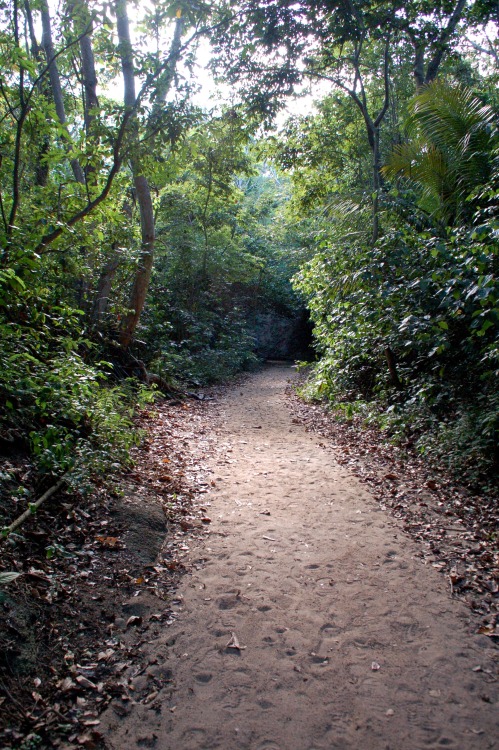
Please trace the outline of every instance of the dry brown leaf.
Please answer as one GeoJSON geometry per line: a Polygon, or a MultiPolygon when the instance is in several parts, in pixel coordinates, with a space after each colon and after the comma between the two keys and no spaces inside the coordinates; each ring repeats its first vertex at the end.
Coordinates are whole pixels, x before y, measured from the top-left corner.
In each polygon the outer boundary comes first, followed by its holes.
{"type": "Polygon", "coordinates": [[[61,680],[57,683],[57,687],[63,692],[67,692],[75,687],[76,687],[76,683],[69,677],[67,677],[62,680],[61,680]]]}
{"type": "Polygon", "coordinates": [[[94,690],[97,690],[97,685],[82,675],[80,675],[76,677],[76,681],[81,687],[94,690]]]}
{"type": "Polygon", "coordinates": [[[142,616],[133,615],[128,618],[128,619],[126,623],[126,628],[133,626],[140,626],[142,623],[142,616]]]}
{"type": "Polygon", "coordinates": [[[237,635],[233,632],[232,631],[230,641],[226,644],[226,648],[229,649],[234,649],[240,651],[245,649],[246,647],[245,646],[241,646],[238,640],[237,635]]]}
{"type": "Polygon", "coordinates": [[[120,541],[117,537],[107,536],[97,536],[96,539],[101,545],[110,548],[115,548],[119,545],[120,541]]]}

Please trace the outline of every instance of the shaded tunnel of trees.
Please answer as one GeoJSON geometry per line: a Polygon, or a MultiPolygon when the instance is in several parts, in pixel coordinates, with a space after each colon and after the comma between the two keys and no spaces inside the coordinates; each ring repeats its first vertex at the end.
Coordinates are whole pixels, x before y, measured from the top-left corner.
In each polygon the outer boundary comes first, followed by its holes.
{"type": "MultiPolygon", "coordinates": [[[[5,456],[26,451],[47,484],[69,470],[76,483],[127,461],[137,435],[131,428],[135,408],[154,397],[151,385],[169,394],[225,380],[269,357],[312,361],[304,394],[328,402],[344,417],[360,416],[472,482],[490,482],[498,466],[498,179],[499,175],[497,5],[493,2],[320,2],[161,2],[142,10],[122,0],[106,4],[85,0],[63,1],[57,7],[44,0],[8,1],[0,9],[0,452],[5,456]],[[213,104],[201,105],[198,89],[207,78],[217,80],[223,92],[213,104]]],[[[12,487],[9,472],[0,474],[0,489],[12,487]]]]}

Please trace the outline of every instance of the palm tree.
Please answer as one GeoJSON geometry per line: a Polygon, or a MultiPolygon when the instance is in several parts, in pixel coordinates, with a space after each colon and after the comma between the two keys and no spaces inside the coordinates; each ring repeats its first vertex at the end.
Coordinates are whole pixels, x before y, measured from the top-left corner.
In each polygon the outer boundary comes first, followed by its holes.
{"type": "Polygon", "coordinates": [[[410,105],[410,115],[407,123],[409,138],[407,142],[394,148],[383,171],[384,175],[391,178],[402,177],[420,185],[422,189],[420,207],[448,225],[472,210],[467,199],[476,188],[490,180],[494,159],[494,152],[497,147],[497,128],[495,111],[476,97],[471,90],[461,85],[451,85],[440,80],[435,80],[420,91],[413,99],[410,105]]]}

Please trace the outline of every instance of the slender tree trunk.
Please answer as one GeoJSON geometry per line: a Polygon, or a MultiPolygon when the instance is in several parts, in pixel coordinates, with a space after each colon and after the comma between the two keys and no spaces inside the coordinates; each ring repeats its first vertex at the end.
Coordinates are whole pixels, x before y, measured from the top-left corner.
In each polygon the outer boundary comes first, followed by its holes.
{"type": "Polygon", "coordinates": [[[360,89],[359,93],[353,88],[346,87],[343,83],[339,84],[345,89],[359,109],[363,117],[369,144],[372,152],[373,190],[372,206],[373,224],[371,243],[373,247],[379,237],[379,201],[382,184],[380,146],[380,137],[381,125],[389,108],[390,100],[389,58],[390,38],[385,42],[384,55],[384,99],[383,104],[375,119],[370,115],[360,65],[361,46],[359,45],[354,58],[355,85],[359,85],[360,89]]]}
{"type": "Polygon", "coordinates": [[[83,87],[84,121],[87,139],[92,139],[92,130],[99,107],[97,92],[97,76],[95,66],[95,61],[92,44],[92,37],[93,27],[91,15],[88,8],[87,0],[75,0],[67,4],[68,15],[72,18],[75,32],[79,39],[79,45],[81,61],[81,72],[83,87]]]}
{"type": "Polygon", "coordinates": [[[398,375],[396,364],[396,361],[394,353],[390,347],[386,347],[384,351],[392,384],[397,390],[402,390],[402,384],[398,375]]]}
{"type": "Polygon", "coordinates": [[[156,88],[156,94],[153,109],[153,116],[158,115],[162,105],[163,105],[170,90],[173,82],[177,62],[181,54],[181,43],[184,26],[184,20],[182,16],[178,16],[176,20],[174,32],[169,55],[169,62],[162,74],[159,76],[156,88]]]}
{"type": "MultiPolygon", "coordinates": [[[[51,20],[47,0],[42,0],[41,5],[42,31],[42,44],[47,60],[49,77],[51,89],[57,116],[64,130],[64,140],[68,149],[72,149],[72,141],[68,130],[62,90],[52,37],[51,20]]],[[[82,184],[86,183],[83,171],[79,162],[76,158],[70,158],[71,167],[76,181],[82,184]]]]}
{"type": "Polygon", "coordinates": [[[131,290],[128,306],[131,312],[125,318],[120,337],[120,343],[127,348],[131,342],[142,311],[144,306],[149,286],[154,260],[155,234],[154,215],[151,195],[147,179],[144,174],[137,174],[137,163],[131,166],[134,172],[134,184],[140,211],[142,244],[138,267],[131,290]]]}
{"type": "Polygon", "coordinates": [[[458,0],[450,17],[447,26],[442,31],[440,35],[436,46],[436,50],[433,56],[430,60],[426,69],[425,84],[428,84],[436,78],[442,60],[447,50],[447,45],[450,38],[453,34],[462,16],[467,3],[466,0],[458,0]]]}
{"type": "MultiPolygon", "coordinates": [[[[49,150],[50,146],[50,139],[47,133],[42,136],[35,168],[35,182],[37,186],[45,187],[47,183],[49,172],[48,164],[44,159],[49,150]]],[[[35,27],[31,8],[29,0],[25,0],[24,5],[25,15],[29,33],[31,50],[31,54],[33,58],[37,63],[39,67],[41,67],[43,51],[36,38],[35,27]]],[[[47,88],[42,78],[37,87],[41,94],[47,96],[47,88]]]]}
{"type": "Polygon", "coordinates": [[[378,125],[374,130],[373,164],[373,208],[372,206],[373,222],[371,244],[374,246],[379,237],[379,200],[381,188],[381,182],[380,171],[381,167],[380,150],[380,129],[378,125]]]}
{"type": "Polygon", "coordinates": [[[102,269],[97,287],[92,314],[92,322],[97,325],[101,323],[108,310],[110,297],[113,283],[121,258],[120,254],[115,244],[113,246],[113,254],[102,269]]]}
{"type": "MultiPolygon", "coordinates": [[[[143,171],[140,156],[138,137],[138,127],[136,120],[131,127],[135,142],[132,146],[131,166],[135,191],[140,214],[141,226],[141,251],[128,305],[130,311],[125,317],[121,331],[120,339],[121,345],[127,348],[130,344],[144,306],[153,266],[155,238],[154,214],[151,193],[147,179],[143,171]]],[[[124,97],[125,107],[129,110],[134,110],[136,102],[133,50],[131,42],[126,0],[118,0],[116,4],[117,24],[124,89],[124,97]]]]}
{"type": "Polygon", "coordinates": [[[96,111],[99,107],[99,103],[97,95],[97,77],[95,69],[95,63],[90,34],[91,28],[89,32],[80,38],[80,50],[82,62],[83,83],[85,95],[84,102],[84,112],[85,124],[87,135],[91,135],[92,126],[96,117],[96,111]]]}
{"type": "MultiPolygon", "coordinates": [[[[142,166],[138,133],[138,124],[136,118],[131,131],[135,134],[132,155],[130,160],[135,191],[140,213],[141,227],[141,250],[138,267],[131,290],[128,306],[130,312],[125,316],[120,335],[120,342],[125,349],[130,345],[145,302],[153,266],[155,242],[155,227],[153,206],[150,188],[142,166]]],[[[135,111],[136,103],[133,51],[131,42],[127,9],[127,0],[116,0],[117,25],[124,89],[125,107],[131,111],[135,111]]],[[[170,50],[164,72],[158,77],[156,112],[165,100],[173,80],[175,68],[181,53],[181,35],[183,28],[182,18],[178,17],[170,50]]]]}
{"type": "Polygon", "coordinates": [[[207,194],[201,219],[202,229],[205,241],[204,245],[202,265],[202,274],[203,284],[205,284],[207,279],[208,252],[209,244],[208,239],[207,218],[207,214],[213,186],[213,166],[210,158],[209,167],[209,173],[207,194]]]}

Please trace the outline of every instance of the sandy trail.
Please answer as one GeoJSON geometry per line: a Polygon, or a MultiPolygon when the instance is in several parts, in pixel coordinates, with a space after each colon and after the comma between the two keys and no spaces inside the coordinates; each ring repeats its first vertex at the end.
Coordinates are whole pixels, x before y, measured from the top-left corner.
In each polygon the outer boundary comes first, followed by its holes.
{"type": "Polygon", "coordinates": [[[494,652],[484,636],[470,636],[467,607],[451,599],[445,579],[416,556],[417,547],[377,505],[363,487],[333,460],[331,454],[300,426],[292,423],[283,392],[291,371],[286,367],[271,367],[252,377],[244,386],[231,390],[222,401],[224,423],[218,439],[229,448],[225,458],[213,458],[211,468],[218,487],[210,495],[211,532],[190,554],[195,570],[183,578],[176,622],[143,648],[145,655],[173,670],[174,691],[163,690],[153,705],[135,705],[128,715],[120,718],[110,708],[104,722],[107,743],[113,750],[153,746],[162,750],[246,749],[257,750],[304,750],[364,748],[390,750],[429,748],[492,748],[497,746],[497,691],[492,674],[474,669],[490,670],[494,652]],[[226,648],[234,633],[242,650],[226,648]]]}

